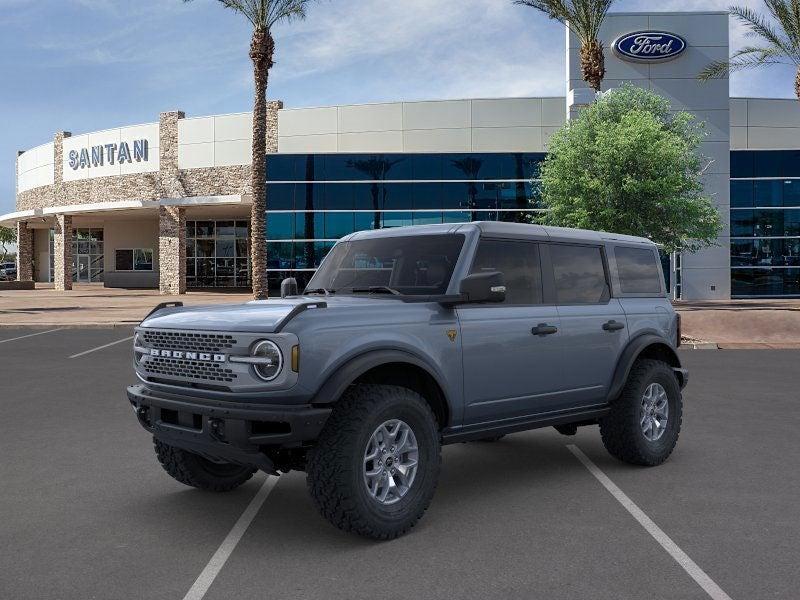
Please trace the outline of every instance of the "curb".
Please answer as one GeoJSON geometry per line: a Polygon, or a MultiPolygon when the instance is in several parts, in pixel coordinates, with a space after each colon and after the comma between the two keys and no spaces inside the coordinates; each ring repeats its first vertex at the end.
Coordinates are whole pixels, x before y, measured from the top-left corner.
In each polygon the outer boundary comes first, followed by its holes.
{"type": "Polygon", "coordinates": [[[717,350],[721,348],[717,343],[709,342],[703,342],[701,343],[684,343],[680,346],[690,348],[694,350],[717,350]]]}

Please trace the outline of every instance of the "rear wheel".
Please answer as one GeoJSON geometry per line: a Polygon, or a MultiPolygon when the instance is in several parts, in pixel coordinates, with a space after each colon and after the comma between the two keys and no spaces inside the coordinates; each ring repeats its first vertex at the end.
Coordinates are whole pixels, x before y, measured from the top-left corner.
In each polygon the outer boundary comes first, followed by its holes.
{"type": "Polygon", "coordinates": [[[180,483],[207,491],[221,492],[230,491],[238,487],[250,479],[255,471],[255,468],[224,462],[214,462],[196,454],[169,445],[154,438],[154,445],[157,458],[166,472],[180,483]]]}
{"type": "Polygon", "coordinates": [[[619,398],[612,403],[610,413],[600,421],[600,429],[603,443],[610,454],[622,461],[635,465],[653,466],[663,463],[672,452],[677,442],[682,422],[682,399],[680,387],[672,368],[664,362],[646,359],[637,361],[632,368],[627,382],[619,398]]]}
{"type": "Polygon", "coordinates": [[[405,533],[417,523],[429,505],[437,484],[440,462],[440,446],[437,422],[427,402],[417,393],[399,386],[366,384],[351,387],[338,402],[309,457],[307,479],[310,495],[323,517],[340,529],[375,539],[393,539],[405,533]]]}

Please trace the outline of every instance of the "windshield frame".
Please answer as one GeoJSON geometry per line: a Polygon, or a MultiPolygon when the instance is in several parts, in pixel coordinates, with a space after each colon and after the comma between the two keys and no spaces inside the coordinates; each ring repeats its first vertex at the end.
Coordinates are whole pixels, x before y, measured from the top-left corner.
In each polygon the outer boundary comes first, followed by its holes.
{"type": "MultiPolygon", "coordinates": [[[[422,298],[446,295],[454,280],[469,244],[469,237],[462,232],[451,232],[421,233],[417,232],[398,235],[388,235],[347,238],[339,241],[326,256],[304,290],[304,294],[315,294],[357,296],[364,295],[387,298],[422,298]],[[346,285],[333,285],[344,261],[353,256],[351,249],[354,245],[385,244],[390,248],[401,240],[413,239],[430,241],[437,238],[441,243],[457,240],[456,247],[442,250],[444,258],[451,263],[445,269],[442,282],[437,286],[413,286],[396,284],[391,280],[396,274],[392,266],[389,282],[379,283],[359,280],[358,275],[346,285]]],[[[353,271],[360,270],[353,267],[353,271]]],[[[365,272],[371,269],[365,268],[365,272]]]]}

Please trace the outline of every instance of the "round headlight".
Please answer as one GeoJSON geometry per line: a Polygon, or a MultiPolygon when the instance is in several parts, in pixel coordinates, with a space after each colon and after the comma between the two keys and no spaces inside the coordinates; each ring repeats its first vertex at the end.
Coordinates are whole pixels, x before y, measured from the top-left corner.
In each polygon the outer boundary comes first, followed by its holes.
{"type": "Polygon", "coordinates": [[[263,360],[253,366],[256,374],[262,379],[266,381],[270,381],[276,378],[279,374],[283,365],[283,359],[282,354],[279,348],[274,342],[267,340],[263,340],[255,345],[252,352],[252,356],[263,360]]]}

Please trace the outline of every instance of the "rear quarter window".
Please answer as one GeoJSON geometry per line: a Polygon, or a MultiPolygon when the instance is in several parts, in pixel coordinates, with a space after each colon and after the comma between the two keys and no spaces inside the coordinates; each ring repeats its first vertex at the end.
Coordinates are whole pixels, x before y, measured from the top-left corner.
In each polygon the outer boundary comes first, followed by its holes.
{"type": "Polygon", "coordinates": [[[625,294],[650,294],[656,296],[662,295],[661,276],[655,252],[650,248],[615,247],[615,254],[621,291],[625,294]]]}

